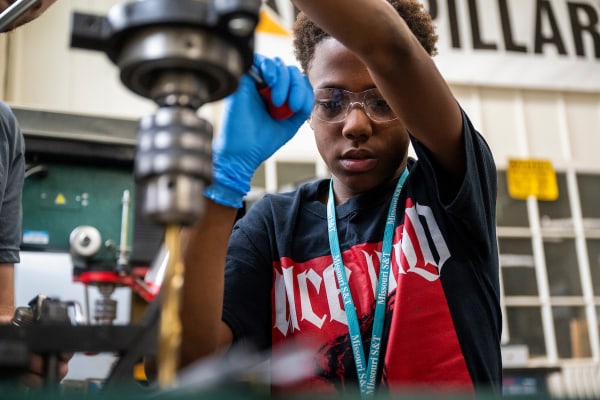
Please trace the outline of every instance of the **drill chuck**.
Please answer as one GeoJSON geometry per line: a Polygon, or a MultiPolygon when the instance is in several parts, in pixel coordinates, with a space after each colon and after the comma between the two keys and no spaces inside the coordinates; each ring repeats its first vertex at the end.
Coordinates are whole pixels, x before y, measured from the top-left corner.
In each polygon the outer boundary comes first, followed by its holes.
{"type": "Polygon", "coordinates": [[[203,202],[202,195],[205,184],[211,180],[212,160],[212,127],[210,123],[200,118],[192,108],[173,106],[159,108],[157,112],[141,120],[138,132],[138,147],[136,152],[135,167],[136,179],[145,185],[143,212],[152,219],[161,223],[175,223],[187,225],[192,223],[203,214],[203,202]]]}

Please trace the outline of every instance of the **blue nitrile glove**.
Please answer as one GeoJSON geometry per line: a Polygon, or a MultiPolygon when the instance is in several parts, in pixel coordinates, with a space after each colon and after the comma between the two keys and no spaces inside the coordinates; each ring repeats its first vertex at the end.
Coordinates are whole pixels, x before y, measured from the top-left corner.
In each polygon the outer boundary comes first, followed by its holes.
{"type": "Polygon", "coordinates": [[[242,76],[237,91],[226,98],[219,134],[213,144],[213,183],[205,189],[205,196],[220,204],[241,209],[243,199],[250,189],[251,179],[259,165],[271,156],[282,146],[291,139],[308,117],[313,106],[314,96],[311,86],[306,76],[295,66],[287,66],[278,58],[272,59],[259,55],[254,55],[254,63],[261,72],[264,80],[272,90],[272,101],[275,106],[280,106],[286,101],[294,114],[287,118],[276,120],[269,115],[264,101],[259,95],[254,80],[247,75],[242,76]]]}

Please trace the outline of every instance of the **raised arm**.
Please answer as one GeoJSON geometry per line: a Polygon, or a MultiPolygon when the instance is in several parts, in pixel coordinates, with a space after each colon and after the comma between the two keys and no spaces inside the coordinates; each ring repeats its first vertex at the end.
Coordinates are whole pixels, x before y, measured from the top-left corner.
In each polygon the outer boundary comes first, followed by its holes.
{"type": "Polygon", "coordinates": [[[404,20],[386,0],[354,0],[350,2],[343,0],[293,0],[294,4],[319,26],[356,54],[367,66],[376,84],[398,116],[402,119],[411,134],[430,150],[440,165],[456,176],[462,176],[464,169],[464,153],[462,143],[462,119],[459,107],[454,97],[430,56],[412,32],[404,20]]]}
{"type": "Polygon", "coordinates": [[[313,93],[307,78],[295,67],[285,66],[281,61],[255,56],[255,63],[259,68],[265,81],[272,88],[272,101],[275,106],[281,106],[286,100],[294,115],[282,120],[275,120],[269,115],[252,79],[248,76],[243,76],[237,91],[227,99],[220,131],[213,145],[213,183],[205,191],[207,205],[204,217],[193,227],[186,232],[184,251],[185,267],[182,314],[182,364],[186,365],[232,343],[233,337],[231,330],[221,321],[224,287],[224,273],[227,249],[237,209],[241,207],[243,198],[250,189],[250,181],[257,167],[274,153],[294,135],[307,118],[313,105],[313,93]]]}

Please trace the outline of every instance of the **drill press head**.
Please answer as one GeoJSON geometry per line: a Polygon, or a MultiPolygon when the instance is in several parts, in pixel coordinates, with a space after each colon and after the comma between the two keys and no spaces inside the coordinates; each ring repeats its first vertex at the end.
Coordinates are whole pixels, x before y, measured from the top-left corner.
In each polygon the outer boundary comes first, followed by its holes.
{"type": "Polygon", "coordinates": [[[198,116],[198,109],[207,103],[221,99],[235,91],[241,76],[251,66],[254,49],[254,31],[257,25],[261,0],[140,0],[113,6],[106,17],[78,13],[74,14],[71,47],[103,51],[119,69],[122,83],[133,92],[154,101],[159,107],[157,112],[140,120],[135,167],[136,178],[144,188],[144,214],[158,223],[189,225],[202,216],[204,207],[202,193],[205,186],[210,183],[212,164],[212,125],[198,116]]]}

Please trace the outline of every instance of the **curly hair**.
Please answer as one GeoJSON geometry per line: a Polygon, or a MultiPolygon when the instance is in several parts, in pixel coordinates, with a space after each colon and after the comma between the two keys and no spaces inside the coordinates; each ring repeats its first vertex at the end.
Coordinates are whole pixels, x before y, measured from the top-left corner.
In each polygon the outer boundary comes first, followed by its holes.
{"type": "MultiPolygon", "coordinates": [[[[432,56],[437,54],[436,44],[438,39],[432,19],[429,13],[424,9],[423,4],[416,0],[387,0],[404,19],[411,30],[426,51],[432,56]]],[[[301,11],[295,21],[293,28],[294,38],[293,42],[294,48],[294,53],[304,72],[307,73],[313,59],[316,45],[326,38],[331,36],[316,25],[301,11]]]]}

